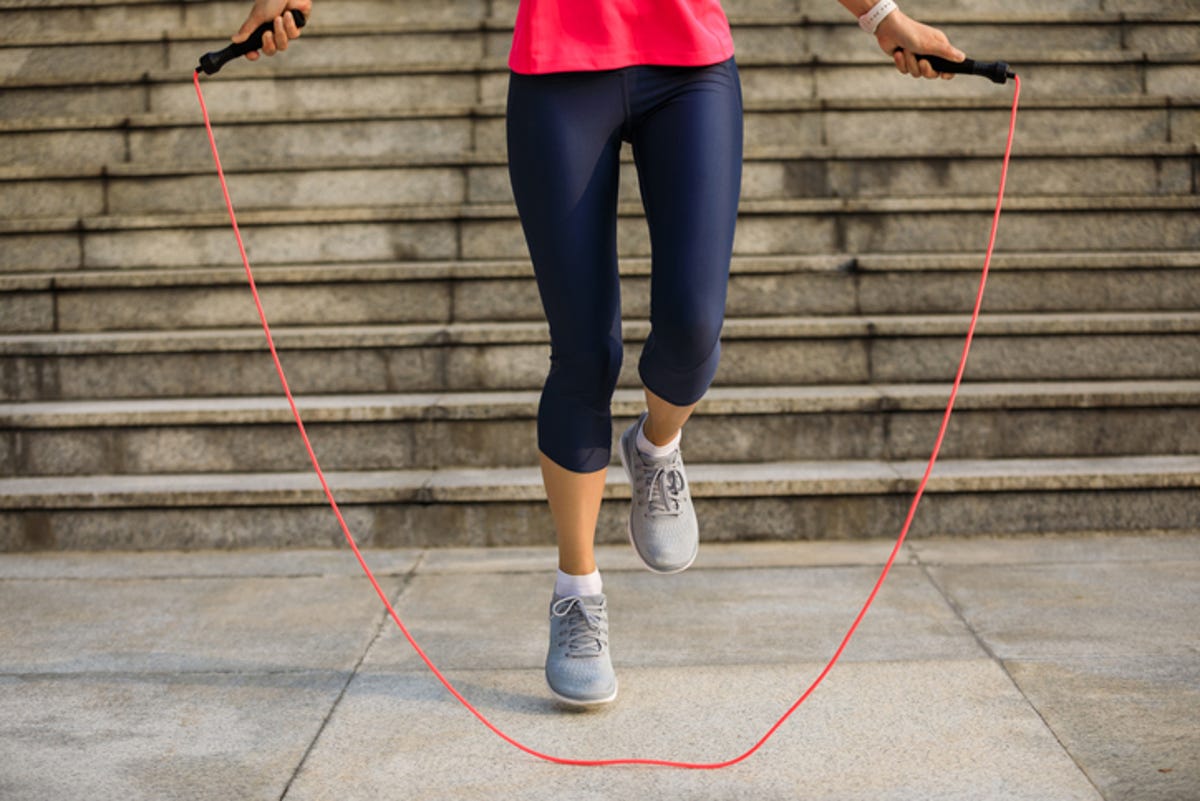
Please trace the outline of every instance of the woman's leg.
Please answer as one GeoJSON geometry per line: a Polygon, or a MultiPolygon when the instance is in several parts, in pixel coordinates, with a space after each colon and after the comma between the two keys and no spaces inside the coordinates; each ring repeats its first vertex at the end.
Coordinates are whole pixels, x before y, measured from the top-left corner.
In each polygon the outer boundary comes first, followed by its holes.
{"type": "Polygon", "coordinates": [[[651,331],[639,363],[639,372],[648,391],[674,409],[651,410],[650,431],[665,439],[687,416],[683,409],[695,404],[704,394],[716,373],[740,188],[743,141],[741,91],[735,63],[731,60],[690,72],[673,68],[641,68],[631,102],[634,118],[632,145],[652,246],[651,331]]]}
{"type": "Polygon", "coordinates": [[[564,573],[574,576],[584,576],[598,570],[594,555],[594,535],[606,478],[606,470],[578,473],[561,467],[543,453],[540,458],[542,476],[554,523],[558,549],[558,568],[564,573]]]}
{"type": "Polygon", "coordinates": [[[649,388],[643,388],[647,407],[647,416],[643,426],[643,431],[647,439],[654,445],[664,447],[674,441],[697,406],[696,402],[685,406],[676,406],[657,396],[649,388]]]}
{"type": "Polygon", "coordinates": [[[650,233],[652,253],[650,332],[638,366],[647,399],[647,414],[621,437],[621,456],[631,483],[630,540],[648,568],[668,574],[688,568],[698,552],[699,529],[679,448],[680,431],[716,374],[740,186],[742,151],[742,104],[737,70],[732,60],[700,69],[642,67],[631,73],[631,139],[650,233]]]}
{"type": "Polygon", "coordinates": [[[538,442],[543,479],[556,530],[560,567],[550,611],[550,639],[545,673],[552,692],[562,700],[579,705],[604,703],[615,699],[617,684],[609,654],[606,604],[592,549],[611,447],[611,399],[621,364],[620,298],[616,246],[616,208],[621,126],[624,108],[619,75],[611,73],[576,73],[567,75],[511,76],[507,124],[510,176],[551,337],[551,360],[538,411],[538,442]]]}
{"type": "Polygon", "coordinates": [[[616,210],[621,121],[623,112],[620,80],[611,73],[576,74],[511,76],[507,123],[510,177],[551,335],[551,363],[539,406],[538,441],[546,489],[558,536],[564,571],[574,573],[594,563],[591,547],[611,444],[610,402],[621,363],[620,302],[616,247],[616,210]]]}

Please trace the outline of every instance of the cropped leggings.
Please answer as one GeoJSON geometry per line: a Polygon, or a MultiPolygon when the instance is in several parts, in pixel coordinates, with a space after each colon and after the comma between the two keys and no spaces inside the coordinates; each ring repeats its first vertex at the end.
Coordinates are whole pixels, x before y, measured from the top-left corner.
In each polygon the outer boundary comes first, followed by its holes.
{"type": "Polygon", "coordinates": [[[652,264],[649,335],[638,362],[641,380],[652,393],[677,406],[689,405],[701,399],[716,373],[740,185],[742,156],[742,97],[736,65],[732,59],[706,67],[633,66],[617,70],[510,76],[507,112],[507,137],[510,178],[551,336],[550,366],[538,411],[538,447],[553,462],[574,472],[592,472],[609,465],[612,438],[611,399],[620,372],[623,350],[617,256],[618,157],[623,140],[631,143],[650,235],[652,264]]]}

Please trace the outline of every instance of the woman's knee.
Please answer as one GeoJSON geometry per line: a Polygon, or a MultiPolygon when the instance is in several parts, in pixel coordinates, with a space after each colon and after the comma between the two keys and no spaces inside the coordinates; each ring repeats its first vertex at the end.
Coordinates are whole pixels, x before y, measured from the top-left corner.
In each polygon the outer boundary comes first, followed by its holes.
{"type": "Polygon", "coordinates": [[[547,381],[547,388],[557,393],[575,398],[586,406],[607,407],[616,386],[622,364],[623,355],[621,342],[610,341],[605,343],[564,353],[553,354],[551,358],[551,368],[547,381]]]}
{"type": "Polygon", "coordinates": [[[652,316],[650,337],[658,357],[679,368],[687,368],[707,360],[719,342],[724,319],[723,292],[719,303],[698,303],[674,309],[656,310],[652,316]]]}
{"type": "Polygon", "coordinates": [[[538,417],[538,438],[540,450],[560,466],[576,472],[590,472],[604,468],[609,462],[612,431],[610,404],[621,368],[622,347],[620,342],[612,341],[606,345],[555,355],[552,359],[552,367],[543,390],[538,417]]]}
{"type": "Polygon", "coordinates": [[[703,396],[715,377],[720,357],[720,320],[706,321],[686,329],[673,329],[668,333],[653,330],[643,350],[639,364],[639,374],[645,386],[660,397],[675,405],[683,406],[695,403],[703,396]]]}

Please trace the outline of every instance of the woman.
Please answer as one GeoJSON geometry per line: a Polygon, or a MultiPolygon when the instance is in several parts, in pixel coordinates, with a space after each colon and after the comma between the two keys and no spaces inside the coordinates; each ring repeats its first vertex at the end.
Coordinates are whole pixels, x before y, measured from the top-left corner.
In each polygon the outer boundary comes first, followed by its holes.
{"type": "MultiPolygon", "coordinates": [[[[647,409],[620,437],[619,454],[633,490],[628,536],[647,568],[660,573],[677,573],[692,564],[698,549],[698,528],[679,447],[682,428],[715,376],[739,193],[742,156],[742,101],[730,27],[718,0],[521,0],[511,49],[507,128],[510,179],[550,330],[552,356],[537,415],[542,475],[556,531],[559,563],[550,609],[550,639],[545,671],[551,693],[570,705],[589,706],[614,701],[618,688],[609,653],[606,599],[592,549],[612,440],[610,402],[623,358],[615,228],[619,154],[623,141],[631,144],[650,232],[652,256],[650,332],[638,362],[647,409]]],[[[906,17],[891,0],[838,0],[893,58],[898,71],[917,77],[940,77],[916,52],[963,60],[943,33],[906,17]]],[[[311,13],[311,0],[258,0],[233,41],[242,41],[262,23],[274,20],[274,31],[263,38],[262,54],[273,56],[301,34],[286,9],[311,13]]]]}

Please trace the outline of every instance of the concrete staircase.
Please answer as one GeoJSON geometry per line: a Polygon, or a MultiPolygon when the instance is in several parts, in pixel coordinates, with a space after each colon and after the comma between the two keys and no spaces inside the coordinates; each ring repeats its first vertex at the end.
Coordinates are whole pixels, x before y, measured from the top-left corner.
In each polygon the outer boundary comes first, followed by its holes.
{"type": "MultiPolygon", "coordinates": [[[[290,425],[237,260],[190,83],[193,63],[243,19],[245,2],[0,0],[0,549],[331,545],[341,540],[290,425]]],[[[230,66],[204,86],[268,313],[315,444],[360,542],[381,545],[533,544],[551,541],[533,450],[536,404],[548,343],[504,169],[504,61],[516,3],[503,0],[321,0],[305,38],[281,60],[230,66]]],[[[687,433],[686,451],[706,539],[890,537],[896,533],[936,431],[965,328],[991,216],[1010,92],[977,79],[925,83],[900,78],[833,0],[729,0],[746,96],[746,170],[721,374],[687,433]]],[[[996,263],[964,392],[914,535],[1200,529],[1200,7],[1193,1],[1073,0],[1050,11],[1029,0],[913,3],[908,8],[979,58],[1007,58],[1022,75],[1025,91],[996,263]]],[[[637,412],[636,351],[646,333],[648,247],[632,169],[626,170],[620,232],[629,350],[616,406],[620,426],[637,412]]],[[[606,504],[599,538],[623,538],[622,504],[606,504]]]]}

